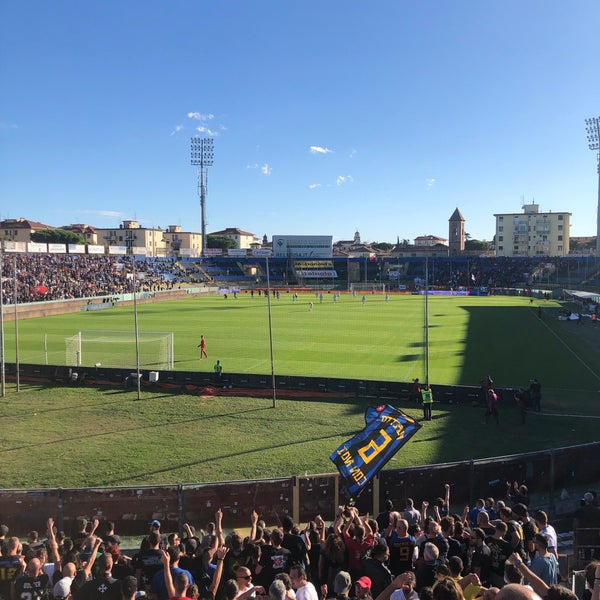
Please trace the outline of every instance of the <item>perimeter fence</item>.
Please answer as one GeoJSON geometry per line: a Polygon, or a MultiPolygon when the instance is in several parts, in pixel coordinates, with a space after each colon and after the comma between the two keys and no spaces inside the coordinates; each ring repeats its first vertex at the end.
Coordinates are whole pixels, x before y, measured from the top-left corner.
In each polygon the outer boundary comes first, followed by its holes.
{"type": "MultiPolygon", "coordinates": [[[[319,514],[327,521],[334,519],[338,506],[346,502],[337,473],[260,480],[154,486],[66,489],[0,490],[0,521],[9,525],[12,535],[24,536],[31,530],[43,530],[48,517],[53,516],[59,528],[69,533],[77,530],[76,520],[82,518],[114,521],[118,534],[129,536],[144,536],[152,519],[160,520],[164,532],[181,531],[185,522],[203,529],[220,507],[223,512],[223,524],[226,529],[249,527],[251,513],[255,509],[270,527],[279,524],[283,516],[289,514],[297,522],[306,523],[319,514]]],[[[391,500],[395,507],[402,508],[405,498],[412,497],[417,505],[426,498],[430,503],[443,493],[445,483],[451,484],[451,507],[457,513],[480,497],[505,498],[507,480],[527,484],[531,498],[530,507],[543,507],[553,520],[570,515],[577,507],[583,490],[591,489],[600,482],[600,442],[545,451],[495,458],[381,471],[356,501],[361,514],[382,512],[385,500],[391,500]]]]}

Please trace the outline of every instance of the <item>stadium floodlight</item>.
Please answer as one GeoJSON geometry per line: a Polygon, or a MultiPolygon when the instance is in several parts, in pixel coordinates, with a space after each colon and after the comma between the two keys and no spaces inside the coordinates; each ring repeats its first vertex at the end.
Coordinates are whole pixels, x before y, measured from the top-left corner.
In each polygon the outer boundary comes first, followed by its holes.
{"type": "Polygon", "coordinates": [[[600,256],[600,117],[591,118],[585,119],[586,129],[589,149],[597,152],[598,190],[597,221],[596,253],[600,256]]]}
{"type": "Polygon", "coordinates": [[[214,140],[210,138],[191,137],[191,165],[197,167],[198,189],[198,193],[200,198],[201,210],[201,256],[205,256],[206,242],[206,206],[207,184],[207,167],[212,166],[214,157],[214,140]]]}

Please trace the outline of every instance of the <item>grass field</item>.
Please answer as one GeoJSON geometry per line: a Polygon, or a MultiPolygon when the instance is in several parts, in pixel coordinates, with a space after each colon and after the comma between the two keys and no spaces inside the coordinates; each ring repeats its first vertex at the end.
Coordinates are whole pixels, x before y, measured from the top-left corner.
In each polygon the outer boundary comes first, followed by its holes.
{"type": "MultiPolygon", "coordinates": [[[[29,386],[17,394],[12,383],[0,404],[3,433],[0,439],[1,487],[54,487],[180,483],[325,473],[335,470],[328,457],[339,445],[364,427],[364,409],[374,398],[312,402],[279,400],[274,410],[270,400],[226,397],[209,398],[144,391],[141,403],[135,400],[135,394],[119,390],[101,391],[78,387],[57,388],[29,386]]],[[[430,381],[434,384],[476,384],[489,372],[499,387],[525,386],[534,374],[543,384],[543,414],[530,414],[524,427],[511,400],[501,405],[501,426],[484,425],[483,409],[456,405],[434,405],[434,416],[389,463],[390,468],[512,454],[598,440],[599,408],[600,330],[587,321],[580,325],[557,320],[560,303],[509,297],[429,298],[430,381]]],[[[321,303],[313,296],[303,295],[293,304],[290,295],[272,301],[275,373],[407,381],[424,375],[424,300],[415,296],[368,296],[364,307],[360,298],[344,294],[336,304],[328,294],[321,303]]],[[[236,298],[208,297],[139,305],[139,328],[144,331],[174,331],[176,364],[178,369],[211,371],[217,357],[230,372],[270,373],[268,314],[265,298],[246,294],[236,298]],[[209,359],[199,363],[197,345],[201,333],[207,338],[209,359]]],[[[123,306],[114,309],[19,321],[20,362],[45,363],[46,353],[51,364],[62,364],[65,354],[65,338],[82,329],[133,330],[133,310],[123,306]]],[[[5,324],[7,362],[14,351],[14,327],[5,324]]],[[[391,403],[418,418],[420,409],[401,400],[391,403]]]]}
{"type": "MultiPolygon", "coordinates": [[[[589,320],[580,325],[557,320],[560,303],[516,297],[433,297],[429,301],[429,379],[432,383],[475,385],[487,374],[491,374],[497,387],[525,386],[533,375],[539,378],[545,388],[596,391],[600,389],[600,326],[594,327],[589,320]],[[542,307],[543,318],[538,318],[538,306],[542,307]]],[[[345,294],[334,304],[332,295],[325,294],[322,305],[314,295],[301,295],[295,304],[290,294],[282,294],[280,300],[271,300],[275,373],[285,374],[409,381],[416,377],[424,379],[424,301],[422,296],[391,296],[388,303],[382,295],[368,295],[364,307],[359,296],[345,294]],[[309,300],[314,302],[313,311],[308,310],[309,300]]],[[[267,302],[264,296],[241,294],[237,299],[215,296],[139,305],[139,330],[175,332],[175,369],[211,371],[216,358],[223,363],[225,371],[243,373],[271,373],[267,302]],[[206,337],[209,360],[199,362],[197,346],[201,333],[206,337]]],[[[65,364],[65,337],[84,329],[134,331],[133,308],[123,307],[19,321],[19,360],[24,363],[65,364]]],[[[121,357],[116,346],[107,357],[98,350],[84,353],[85,364],[106,363],[111,359],[121,366],[135,366],[135,355],[132,348],[127,358],[121,357]]],[[[14,355],[14,327],[5,326],[7,361],[14,355]]]]}
{"type": "MultiPolygon", "coordinates": [[[[145,392],[140,402],[132,392],[72,387],[25,387],[18,394],[11,383],[7,397],[0,400],[0,418],[3,425],[0,441],[1,488],[84,487],[111,485],[172,484],[259,478],[336,472],[328,457],[342,443],[364,427],[364,409],[376,399],[360,399],[320,402],[278,400],[275,409],[271,408],[271,400],[233,397],[204,398],[195,396],[145,392]]],[[[521,425],[518,412],[511,401],[500,405],[500,425],[485,425],[482,407],[434,404],[434,420],[425,424],[386,467],[393,468],[511,454],[577,444],[598,440],[598,394],[577,394],[573,401],[550,395],[544,397],[543,414],[529,414],[527,426],[521,425]]],[[[393,401],[394,405],[415,417],[421,417],[421,408],[404,401],[393,401]]]]}

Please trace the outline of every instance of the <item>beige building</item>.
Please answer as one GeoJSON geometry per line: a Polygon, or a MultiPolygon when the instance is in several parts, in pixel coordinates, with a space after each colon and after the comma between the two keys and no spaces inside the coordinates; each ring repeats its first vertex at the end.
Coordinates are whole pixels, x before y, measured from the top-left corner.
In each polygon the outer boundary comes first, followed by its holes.
{"type": "Polygon", "coordinates": [[[414,238],[414,246],[419,247],[432,247],[438,245],[447,245],[447,240],[443,238],[432,235],[426,235],[414,238]]]}
{"type": "Polygon", "coordinates": [[[40,230],[56,229],[57,228],[45,224],[29,220],[21,217],[16,219],[7,219],[0,222],[0,241],[10,241],[27,243],[31,241],[31,235],[40,230]]]}
{"type": "Polygon", "coordinates": [[[164,237],[167,248],[167,256],[197,257],[201,255],[202,251],[202,237],[201,233],[189,232],[183,232],[180,225],[170,225],[164,233],[164,237]]]}
{"type": "Polygon", "coordinates": [[[566,212],[548,213],[539,212],[539,204],[531,203],[523,206],[523,213],[495,214],[496,222],[495,247],[496,256],[509,257],[566,256],[569,252],[570,213],[566,212]]]}
{"type": "Polygon", "coordinates": [[[94,245],[98,244],[97,232],[95,228],[89,225],[85,224],[72,224],[61,227],[61,229],[73,232],[80,235],[85,239],[87,243],[94,245]]]}
{"type": "Polygon", "coordinates": [[[241,249],[247,249],[253,247],[253,245],[260,244],[260,240],[252,233],[241,230],[237,228],[226,228],[226,229],[209,233],[208,235],[223,236],[233,239],[236,243],[236,248],[241,249]]]}
{"type": "Polygon", "coordinates": [[[143,227],[133,220],[125,220],[117,229],[108,229],[96,228],[97,240],[98,245],[104,245],[107,251],[109,247],[122,247],[126,248],[126,254],[131,254],[133,248],[145,248],[146,252],[146,256],[153,257],[167,256],[167,246],[164,235],[164,231],[159,228],[147,228],[143,227]]]}

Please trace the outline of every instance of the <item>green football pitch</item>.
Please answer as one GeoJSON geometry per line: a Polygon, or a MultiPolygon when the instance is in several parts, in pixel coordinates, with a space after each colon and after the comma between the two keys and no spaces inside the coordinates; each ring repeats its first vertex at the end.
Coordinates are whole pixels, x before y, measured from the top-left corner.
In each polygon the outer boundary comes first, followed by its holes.
{"type": "MultiPolygon", "coordinates": [[[[271,410],[271,399],[197,396],[155,390],[143,392],[142,402],[136,402],[135,393],[117,389],[27,385],[17,393],[13,381],[0,409],[5,434],[0,442],[0,469],[5,487],[47,487],[152,484],[288,476],[292,474],[333,472],[329,454],[364,426],[364,410],[374,399],[277,400],[277,410],[271,410]]],[[[543,384],[543,413],[529,413],[525,427],[514,404],[509,398],[501,405],[501,425],[486,426],[480,406],[434,404],[434,416],[389,464],[389,468],[504,455],[572,445],[597,440],[600,345],[600,331],[587,320],[580,325],[558,320],[560,303],[510,297],[430,297],[429,302],[429,379],[435,384],[477,384],[488,372],[500,387],[524,386],[536,375],[543,384]]],[[[296,302],[286,293],[271,305],[275,373],[404,381],[424,376],[424,297],[367,295],[365,303],[344,293],[336,303],[329,293],[320,299],[304,294],[296,302]]],[[[211,372],[217,358],[228,372],[270,373],[269,318],[265,296],[241,294],[238,298],[215,296],[138,305],[139,330],[174,332],[176,369],[211,372]],[[206,336],[208,359],[198,361],[200,335],[206,336]]],[[[18,321],[20,362],[65,364],[65,338],[83,330],[134,330],[134,313],[131,306],[18,321]]],[[[393,404],[417,419],[422,415],[419,406],[398,398],[393,404]]],[[[7,361],[15,352],[13,323],[5,323],[7,361]]],[[[135,358],[119,356],[124,366],[135,358]]]]}
{"type": "MultiPolygon", "coordinates": [[[[433,384],[476,385],[489,373],[499,387],[527,386],[532,376],[539,378],[545,389],[597,392],[600,388],[600,327],[585,319],[580,325],[558,320],[561,303],[517,297],[451,297],[431,296],[428,301],[428,353],[429,379],[433,384]]],[[[289,292],[271,300],[271,324],[275,374],[398,381],[425,379],[425,302],[423,296],[366,294],[364,304],[361,295],[342,294],[336,302],[332,294],[324,294],[322,300],[313,294],[301,294],[295,302],[289,292]]],[[[226,372],[270,374],[271,370],[269,312],[265,295],[244,293],[237,296],[189,297],[183,300],[138,304],[138,327],[141,332],[174,332],[174,365],[176,370],[212,372],[214,362],[219,358],[226,372]],[[199,360],[199,335],[206,337],[208,359],[199,360]]],[[[129,331],[133,341],[134,315],[132,306],[119,306],[102,310],[23,320],[18,322],[19,362],[64,365],[66,354],[65,338],[83,330],[129,331]]],[[[92,345],[84,351],[87,364],[135,367],[135,345],[92,345]]],[[[14,355],[15,330],[12,323],[5,323],[5,348],[8,363],[14,355]]]]}

